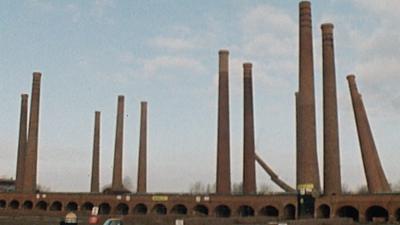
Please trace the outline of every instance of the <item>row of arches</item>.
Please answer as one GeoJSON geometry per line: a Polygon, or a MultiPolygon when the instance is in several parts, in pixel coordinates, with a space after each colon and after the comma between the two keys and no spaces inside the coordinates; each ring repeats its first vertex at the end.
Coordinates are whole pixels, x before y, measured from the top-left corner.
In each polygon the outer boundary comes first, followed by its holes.
{"type": "MultiPolygon", "coordinates": [[[[168,209],[166,205],[159,203],[151,206],[151,209],[143,203],[136,204],[131,209],[128,204],[120,203],[113,209],[109,203],[104,202],[98,205],[100,215],[107,215],[112,213],[118,215],[126,215],[130,214],[139,215],[153,214],[160,215],[172,214],[179,215],[189,215],[189,210],[184,204],[177,204],[168,209]]],[[[50,203],[44,201],[40,201],[34,204],[32,201],[28,200],[21,203],[17,200],[13,200],[8,203],[4,200],[0,200],[0,208],[7,208],[15,210],[17,209],[32,210],[32,209],[46,211],[71,211],[90,212],[94,206],[93,202],[86,202],[79,206],[77,202],[71,201],[64,205],[59,201],[54,201],[50,203]]],[[[212,209],[215,216],[218,217],[229,217],[234,214],[243,217],[250,217],[256,215],[256,210],[252,207],[248,205],[241,205],[235,210],[228,206],[223,204],[221,204],[212,209]]],[[[257,215],[275,218],[282,216],[286,219],[295,219],[296,209],[294,205],[289,204],[284,207],[283,215],[279,215],[279,211],[275,206],[268,205],[260,209],[257,213],[257,215]]],[[[210,210],[206,205],[198,204],[191,209],[191,214],[199,216],[207,216],[211,214],[210,210]]]]}
{"type": "MultiPolygon", "coordinates": [[[[359,210],[355,207],[350,205],[346,205],[339,208],[334,212],[334,215],[331,215],[332,211],[330,207],[325,204],[323,204],[318,207],[317,212],[317,218],[330,218],[334,216],[339,217],[350,218],[357,222],[360,220],[360,214],[359,210]]],[[[388,210],[381,206],[377,205],[374,205],[367,208],[364,213],[364,217],[367,222],[373,222],[378,219],[380,222],[385,222],[389,221],[389,214],[388,210]]],[[[400,208],[395,211],[394,215],[396,220],[400,222],[400,208]]]]}

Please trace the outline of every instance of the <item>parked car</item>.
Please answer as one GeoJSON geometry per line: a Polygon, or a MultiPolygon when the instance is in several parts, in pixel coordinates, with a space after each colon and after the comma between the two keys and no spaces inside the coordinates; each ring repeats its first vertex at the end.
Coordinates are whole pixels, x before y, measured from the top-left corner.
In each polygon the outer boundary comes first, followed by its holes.
{"type": "Polygon", "coordinates": [[[121,219],[115,218],[109,218],[111,219],[107,219],[104,223],[103,225],[123,225],[123,223],[121,219]]]}

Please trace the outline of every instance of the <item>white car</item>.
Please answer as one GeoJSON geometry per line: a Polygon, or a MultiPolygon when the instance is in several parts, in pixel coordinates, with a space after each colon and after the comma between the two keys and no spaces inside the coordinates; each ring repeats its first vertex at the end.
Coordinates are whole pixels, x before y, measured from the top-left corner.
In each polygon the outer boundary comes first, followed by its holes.
{"type": "Polygon", "coordinates": [[[123,223],[121,219],[115,218],[109,218],[111,219],[107,219],[104,223],[103,225],[123,225],[123,223]]]}

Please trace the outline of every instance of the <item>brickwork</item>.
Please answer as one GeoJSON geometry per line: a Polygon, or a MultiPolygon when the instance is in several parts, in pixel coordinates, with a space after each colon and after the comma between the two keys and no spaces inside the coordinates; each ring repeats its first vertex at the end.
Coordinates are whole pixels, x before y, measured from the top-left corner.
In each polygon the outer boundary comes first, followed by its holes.
{"type": "Polygon", "coordinates": [[[37,172],[37,164],[38,146],[39,124],[39,117],[40,95],[41,73],[35,72],[33,74],[32,91],[31,95],[30,112],[27,145],[26,153],[25,157],[24,174],[24,179],[23,192],[28,193],[32,193],[36,192],[37,172]]]}
{"type": "Polygon", "coordinates": [[[139,149],[138,164],[137,192],[140,193],[146,193],[147,191],[147,102],[141,102],[140,131],[139,149]]]}
{"type": "Polygon", "coordinates": [[[351,95],[356,124],[362,157],[368,188],[371,193],[390,192],[391,190],[380,162],[379,156],[376,148],[371,129],[368,120],[365,108],[362,99],[361,95],[358,91],[354,75],[348,75],[347,78],[351,95]]]}
{"type": "Polygon", "coordinates": [[[119,95],[118,98],[117,110],[116,125],[115,147],[114,152],[114,158],[113,171],[112,184],[111,191],[114,192],[124,192],[125,190],[123,186],[122,176],[123,168],[123,146],[124,124],[124,96],[119,95]]]}
{"type": "Polygon", "coordinates": [[[299,42],[299,89],[298,93],[299,111],[299,117],[301,121],[300,142],[299,141],[301,151],[299,155],[299,160],[300,164],[297,167],[299,177],[297,179],[297,185],[312,185],[316,191],[320,191],[320,185],[318,163],[316,144],[315,109],[314,82],[313,59],[313,46],[311,12],[311,3],[307,1],[302,1],[299,5],[299,42]]]}
{"type": "Polygon", "coordinates": [[[22,94],[21,97],[21,109],[20,116],[19,137],[18,145],[17,160],[16,177],[15,190],[20,193],[23,189],[24,177],[24,172],[25,156],[26,152],[27,136],[27,125],[28,117],[27,119],[28,111],[28,95],[26,94],[22,94]]]}
{"type": "Polygon", "coordinates": [[[256,193],[256,188],[255,165],[255,153],[254,130],[253,100],[252,74],[252,63],[244,63],[243,66],[244,78],[243,76],[244,96],[244,110],[243,143],[243,193],[248,194],[252,194],[256,193]]]}
{"type": "Polygon", "coordinates": [[[99,185],[100,167],[100,126],[101,112],[97,111],[96,110],[95,114],[94,137],[93,142],[92,165],[92,166],[91,187],[90,185],[91,192],[95,193],[101,191],[99,190],[100,184],[99,185]]]}
{"type": "Polygon", "coordinates": [[[333,35],[333,24],[327,24],[329,23],[321,25],[322,35],[323,65],[323,114],[324,154],[323,158],[324,166],[324,194],[327,195],[341,194],[341,181],[340,164],[339,139],[337,105],[336,82],[334,50],[333,35]]]}
{"type": "Polygon", "coordinates": [[[226,50],[219,50],[219,77],[218,100],[218,122],[217,153],[217,160],[216,183],[216,192],[220,194],[229,194],[231,191],[231,185],[230,162],[230,137],[229,114],[229,52],[226,50]]]}

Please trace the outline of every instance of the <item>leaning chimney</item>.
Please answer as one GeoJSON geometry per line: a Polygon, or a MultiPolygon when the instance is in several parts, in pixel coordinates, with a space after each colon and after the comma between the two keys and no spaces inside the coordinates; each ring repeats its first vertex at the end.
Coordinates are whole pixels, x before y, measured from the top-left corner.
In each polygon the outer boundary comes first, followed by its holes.
{"type": "Polygon", "coordinates": [[[230,162],[230,138],[229,115],[229,52],[226,50],[219,50],[219,80],[218,103],[218,126],[217,161],[216,188],[216,194],[231,194],[230,162]]]}
{"type": "Polygon", "coordinates": [[[27,123],[28,117],[27,119],[28,103],[28,95],[26,94],[22,94],[21,97],[21,110],[20,114],[19,135],[18,149],[17,156],[16,181],[15,188],[16,192],[20,192],[23,190],[24,176],[24,166],[26,150],[27,138],[27,123]]]}
{"type": "Polygon", "coordinates": [[[361,95],[358,91],[357,86],[355,80],[355,75],[348,75],[347,78],[351,95],[356,124],[360,146],[364,168],[365,173],[369,192],[374,193],[390,192],[391,190],[390,186],[387,180],[383,169],[381,165],[379,157],[373,137],[371,129],[368,120],[365,108],[362,99],[361,95]]]}
{"type": "Polygon", "coordinates": [[[140,127],[139,150],[138,165],[137,192],[140,193],[146,193],[147,191],[147,102],[141,102],[141,106],[140,127]]]}
{"type": "Polygon", "coordinates": [[[299,187],[307,186],[307,189],[311,189],[315,192],[320,192],[320,185],[318,163],[316,144],[316,132],[315,109],[314,81],[313,60],[312,28],[311,13],[311,3],[307,1],[302,1],[299,5],[299,12],[300,16],[299,27],[299,48],[299,83],[298,100],[301,104],[298,108],[302,110],[299,113],[301,124],[300,136],[301,138],[300,144],[301,154],[300,158],[305,159],[299,161],[300,163],[297,167],[299,177],[297,185],[299,187]]]}
{"type": "Polygon", "coordinates": [[[33,72],[33,76],[32,91],[31,96],[30,113],[28,133],[27,145],[24,170],[24,177],[23,192],[28,193],[36,193],[37,171],[38,145],[39,123],[39,119],[40,93],[41,73],[37,72],[33,72]]]}
{"type": "Polygon", "coordinates": [[[244,128],[243,132],[244,137],[243,146],[244,151],[243,152],[243,194],[252,194],[256,193],[256,188],[255,165],[255,154],[254,131],[254,125],[253,102],[252,74],[252,63],[243,63],[244,77],[244,128]]]}
{"type": "Polygon", "coordinates": [[[332,195],[341,194],[341,182],[340,163],[339,140],[338,122],[337,101],[336,86],[335,63],[334,53],[333,30],[334,26],[330,23],[326,23],[321,25],[322,35],[323,68],[323,129],[324,163],[324,195],[332,195]]]}

